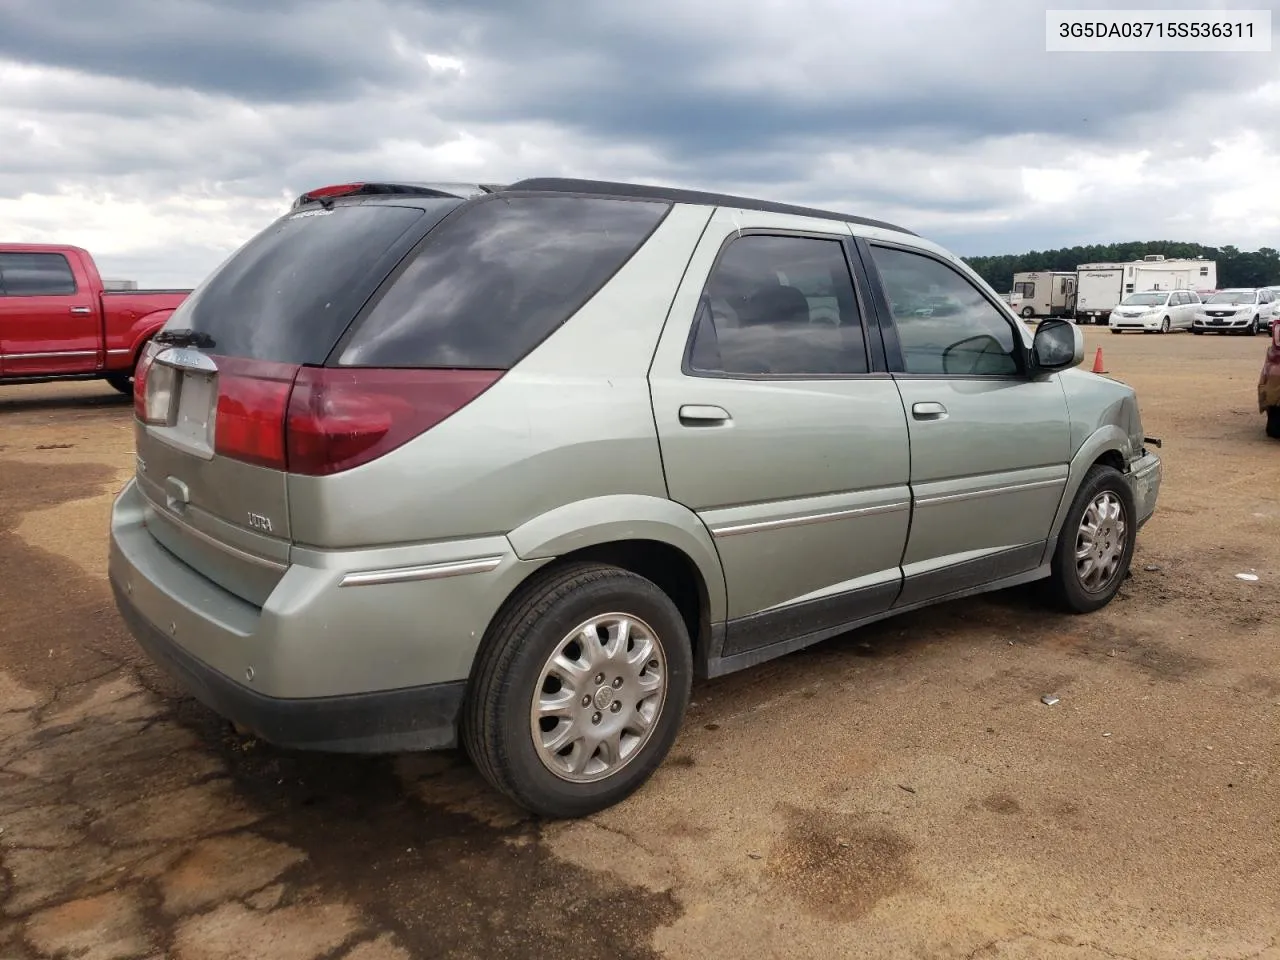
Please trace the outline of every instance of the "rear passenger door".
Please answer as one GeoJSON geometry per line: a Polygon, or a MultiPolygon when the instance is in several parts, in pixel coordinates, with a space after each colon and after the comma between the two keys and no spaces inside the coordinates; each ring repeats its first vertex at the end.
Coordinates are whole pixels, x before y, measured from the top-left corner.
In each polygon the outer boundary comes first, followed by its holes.
{"type": "Polygon", "coordinates": [[[876,242],[860,244],[880,283],[876,290],[877,307],[889,320],[886,348],[907,415],[910,437],[913,516],[903,563],[904,583],[898,606],[921,602],[1033,570],[1040,565],[1067,477],[1071,450],[1070,426],[1065,396],[1057,375],[1031,379],[1026,372],[1026,345],[1011,319],[973,282],[945,258],[922,249],[876,242]]]}
{"type": "Polygon", "coordinates": [[[700,241],[671,309],[650,373],[654,413],[670,497],[698,513],[715,538],[726,577],[729,618],[721,655],[749,654],[763,647],[817,639],[859,619],[888,609],[897,595],[909,517],[907,425],[898,392],[880,360],[873,368],[864,323],[867,310],[855,287],[850,238],[843,224],[811,221],[747,211],[717,211],[700,241]]]}

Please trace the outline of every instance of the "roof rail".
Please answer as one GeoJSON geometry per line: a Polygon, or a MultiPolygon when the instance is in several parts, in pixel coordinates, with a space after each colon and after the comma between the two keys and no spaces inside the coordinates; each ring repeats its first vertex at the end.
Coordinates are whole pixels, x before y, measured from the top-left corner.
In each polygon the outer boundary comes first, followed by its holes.
{"type": "Polygon", "coordinates": [[[900,226],[882,221],[826,210],[724,194],[659,186],[568,178],[531,178],[511,184],[504,189],[514,191],[577,193],[648,199],[660,199],[668,202],[731,207],[855,223],[915,236],[913,232],[900,226]]]}

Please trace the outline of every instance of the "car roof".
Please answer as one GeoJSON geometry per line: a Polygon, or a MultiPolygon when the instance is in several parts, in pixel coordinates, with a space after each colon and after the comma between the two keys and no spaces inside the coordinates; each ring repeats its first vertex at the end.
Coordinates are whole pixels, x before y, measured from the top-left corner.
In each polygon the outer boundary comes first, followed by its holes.
{"type": "Polygon", "coordinates": [[[882,221],[833,211],[725,194],[679,188],[608,181],[566,178],[533,178],[511,183],[503,192],[549,192],[600,195],[641,199],[660,199],[675,203],[728,207],[839,221],[888,230],[912,236],[918,235],[903,227],[882,221]]]}

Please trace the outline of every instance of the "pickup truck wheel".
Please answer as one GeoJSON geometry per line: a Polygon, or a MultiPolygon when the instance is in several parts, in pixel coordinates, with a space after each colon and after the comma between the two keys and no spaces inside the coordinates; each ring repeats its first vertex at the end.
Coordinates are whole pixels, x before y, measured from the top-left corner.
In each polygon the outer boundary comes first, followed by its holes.
{"type": "Polygon", "coordinates": [[[1131,562],[1137,533],[1136,510],[1133,494],[1124,476],[1112,467],[1096,465],[1090,469],[1077,493],[1060,532],[1051,567],[1050,585],[1058,606],[1070,613],[1088,613],[1100,609],[1112,600],[1123,584],[1131,562]]]}
{"type": "Polygon", "coordinates": [[[105,377],[107,383],[120,393],[127,395],[131,395],[133,391],[133,376],[130,374],[117,373],[115,374],[110,374],[105,377]]]}
{"type": "Polygon", "coordinates": [[[1267,409],[1266,416],[1266,433],[1268,437],[1275,439],[1280,439],[1280,406],[1272,406],[1267,409]]]}
{"type": "Polygon", "coordinates": [[[684,620],[670,598],[649,580],[611,565],[581,563],[561,568],[521,589],[487,631],[472,677],[463,714],[463,743],[476,766],[491,785],[533,813],[550,818],[582,817],[612,805],[636,791],[661,763],[676,738],[691,693],[692,649],[684,620]]]}

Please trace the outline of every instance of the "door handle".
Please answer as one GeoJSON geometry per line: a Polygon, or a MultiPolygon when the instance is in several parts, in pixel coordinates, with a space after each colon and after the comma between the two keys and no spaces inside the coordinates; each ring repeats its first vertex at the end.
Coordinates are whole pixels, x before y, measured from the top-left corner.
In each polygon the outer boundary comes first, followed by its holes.
{"type": "Polygon", "coordinates": [[[730,414],[724,409],[718,406],[710,405],[682,405],[679,409],[679,421],[686,426],[713,426],[727,424],[731,419],[730,414]]]}
{"type": "Polygon", "coordinates": [[[74,306],[70,308],[70,313],[74,314],[83,315],[91,313],[91,307],[85,306],[74,306]]]}
{"type": "Polygon", "coordinates": [[[934,421],[946,419],[948,415],[946,408],[942,403],[934,402],[919,402],[912,405],[912,415],[916,420],[927,421],[934,421]]]}

